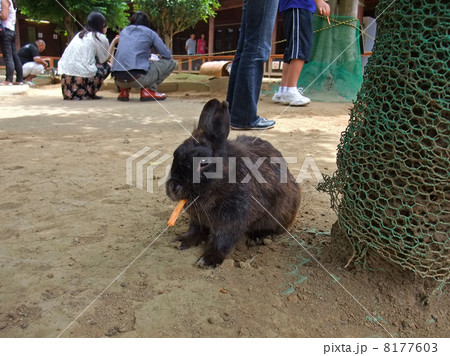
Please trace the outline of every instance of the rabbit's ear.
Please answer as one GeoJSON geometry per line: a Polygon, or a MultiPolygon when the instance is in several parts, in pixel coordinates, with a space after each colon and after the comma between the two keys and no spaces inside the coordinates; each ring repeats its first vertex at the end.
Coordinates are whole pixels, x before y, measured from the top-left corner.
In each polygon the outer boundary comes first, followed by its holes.
{"type": "Polygon", "coordinates": [[[226,141],[230,131],[230,118],[228,108],[228,104],[226,101],[220,102],[216,99],[212,99],[206,103],[201,113],[197,129],[193,134],[205,138],[212,143],[213,146],[222,146],[226,141]]]}

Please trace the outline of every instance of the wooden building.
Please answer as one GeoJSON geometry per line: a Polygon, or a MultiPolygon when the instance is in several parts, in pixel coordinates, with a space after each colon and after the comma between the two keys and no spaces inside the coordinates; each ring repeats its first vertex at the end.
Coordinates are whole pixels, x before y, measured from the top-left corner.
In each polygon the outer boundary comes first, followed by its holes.
{"type": "Polygon", "coordinates": [[[36,21],[27,18],[23,15],[18,15],[18,27],[16,24],[16,30],[19,34],[20,46],[21,47],[38,39],[43,39],[46,43],[46,50],[41,54],[44,56],[60,57],[67,44],[67,37],[64,31],[58,31],[56,25],[52,24],[47,21],[36,21]]]}
{"type": "Polygon", "coordinates": [[[58,31],[57,26],[46,21],[35,21],[24,16],[18,13],[16,27],[16,35],[17,33],[16,44],[18,49],[29,43],[36,41],[38,39],[43,39],[46,43],[46,49],[42,56],[47,56],[60,57],[67,43],[67,37],[63,31],[58,31]]]}

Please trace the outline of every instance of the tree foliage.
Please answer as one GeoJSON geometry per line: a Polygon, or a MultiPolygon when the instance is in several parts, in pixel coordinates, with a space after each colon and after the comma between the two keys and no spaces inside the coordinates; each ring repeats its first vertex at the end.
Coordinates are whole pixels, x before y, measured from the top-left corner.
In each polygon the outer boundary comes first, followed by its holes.
{"type": "Polygon", "coordinates": [[[80,23],[84,26],[88,14],[93,11],[98,11],[104,14],[107,20],[109,27],[115,29],[127,26],[127,14],[128,6],[126,1],[110,0],[17,0],[17,5],[21,13],[36,20],[47,20],[57,25],[62,29],[67,31],[70,40],[81,28],[80,23]]]}
{"type": "Polygon", "coordinates": [[[152,24],[163,38],[167,46],[171,49],[173,36],[177,33],[181,32],[193,26],[201,20],[205,21],[211,16],[215,16],[215,10],[221,6],[217,0],[135,0],[135,9],[146,12],[150,17],[152,24]]]}

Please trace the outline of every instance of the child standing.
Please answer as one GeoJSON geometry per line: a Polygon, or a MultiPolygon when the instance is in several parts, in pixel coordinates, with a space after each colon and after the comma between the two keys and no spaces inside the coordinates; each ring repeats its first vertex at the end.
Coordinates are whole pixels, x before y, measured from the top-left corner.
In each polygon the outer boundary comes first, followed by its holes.
{"type": "Polygon", "coordinates": [[[281,103],[296,106],[300,106],[308,104],[311,101],[301,93],[297,87],[298,79],[305,63],[309,62],[313,38],[313,29],[312,20],[316,7],[323,16],[329,16],[330,12],[330,6],[323,0],[280,0],[280,11],[283,16],[283,26],[284,32],[287,42],[287,46],[284,55],[283,62],[282,80],[279,90],[274,95],[272,100],[277,103],[281,103]]]}
{"type": "Polygon", "coordinates": [[[203,33],[202,32],[199,40],[198,38],[197,45],[197,53],[200,54],[206,54],[207,46],[206,39],[205,41],[206,35],[203,33]]]}

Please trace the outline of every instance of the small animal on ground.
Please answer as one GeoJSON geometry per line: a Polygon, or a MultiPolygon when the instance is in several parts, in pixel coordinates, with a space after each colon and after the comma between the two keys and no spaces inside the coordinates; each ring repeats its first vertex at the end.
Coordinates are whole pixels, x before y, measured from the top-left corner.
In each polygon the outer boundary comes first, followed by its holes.
{"type": "Polygon", "coordinates": [[[228,103],[212,99],[206,103],[201,113],[199,121],[191,136],[187,139],[175,150],[169,178],[166,184],[167,195],[174,201],[186,200],[186,210],[190,217],[188,230],[174,239],[173,243],[178,249],[182,250],[205,243],[204,252],[195,264],[204,268],[214,268],[221,264],[240,238],[246,235],[250,242],[258,242],[268,235],[283,234],[295,222],[300,202],[300,188],[291,174],[281,153],[268,142],[260,138],[242,135],[233,140],[229,140],[230,122],[228,103]]]}

